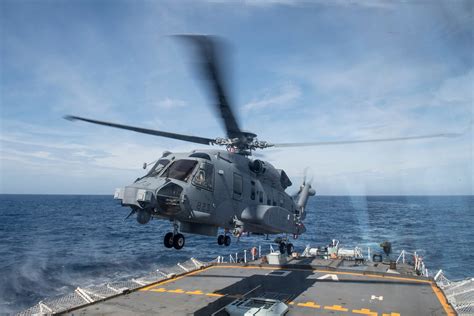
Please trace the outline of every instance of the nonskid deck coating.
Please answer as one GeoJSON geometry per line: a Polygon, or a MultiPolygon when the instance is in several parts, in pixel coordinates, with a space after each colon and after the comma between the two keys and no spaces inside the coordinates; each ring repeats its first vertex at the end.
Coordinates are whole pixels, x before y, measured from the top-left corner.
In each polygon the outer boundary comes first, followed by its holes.
{"type": "Polygon", "coordinates": [[[73,315],[145,315],[152,314],[175,315],[210,315],[216,312],[220,315],[224,306],[239,298],[246,297],[258,297],[277,298],[286,302],[290,308],[287,315],[378,315],[382,316],[411,315],[455,315],[450,306],[446,303],[443,295],[431,280],[388,275],[366,274],[358,272],[334,271],[291,267],[291,265],[284,268],[265,266],[217,265],[185,274],[180,277],[159,282],[128,294],[122,295],[69,312],[73,315]]]}

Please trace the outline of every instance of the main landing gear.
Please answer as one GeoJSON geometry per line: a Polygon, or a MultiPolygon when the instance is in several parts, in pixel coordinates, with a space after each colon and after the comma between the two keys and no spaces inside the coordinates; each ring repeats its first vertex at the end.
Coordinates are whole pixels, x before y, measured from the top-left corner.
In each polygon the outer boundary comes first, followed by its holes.
{"type": "Polygon", "coordinates": [[[229,246],[231,243],[231,237],[228,235],[219,235],[217,239],[217,241],[218,245],[222,245],[229,246]]]}
{"type": "Polygon", "coordinates": [[[287,238],[277,237],[274,242],[278,244],[280,253],[283,254],[288,253],[286,254],[290,255],[293,253],[294,247],[292,243],[289,243],[287,238]]]}
{"type": "Polygon", "coordinates": [[[174,224],[174,230],[173,232],[169,232],[165,235],[164,240],[164,244],[166,248],[171,248],[173,247],[178,250],[183,248],[185,244],[185,236],[180,233],[178,233],[178,228],[177,224],[174,224]]]}

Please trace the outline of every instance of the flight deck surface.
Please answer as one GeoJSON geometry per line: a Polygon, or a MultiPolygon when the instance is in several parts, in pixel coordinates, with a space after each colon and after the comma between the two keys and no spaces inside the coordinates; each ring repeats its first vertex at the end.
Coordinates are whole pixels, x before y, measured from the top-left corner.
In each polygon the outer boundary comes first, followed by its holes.
{"type": "Polygon", "coordinates": [[[214,265],[144,287],[130,293],[121,295],[77,309],[68,311],[69,315],[88,315],[92,314],[109,315],[147,315],[152,314],[175,315],[227,315],[224,311],[224,307],[237,299],[255,297],[277,299],[286,303],[289,308],[287,315],[418,315],[455,315],[443,294],[432,280],[400,273],[384,273],[376,266],[359,269],[354,264],[352,269],[335,260],[311,261],[294,260],[283,266],[261,265],[220,264],[214,265]]]}

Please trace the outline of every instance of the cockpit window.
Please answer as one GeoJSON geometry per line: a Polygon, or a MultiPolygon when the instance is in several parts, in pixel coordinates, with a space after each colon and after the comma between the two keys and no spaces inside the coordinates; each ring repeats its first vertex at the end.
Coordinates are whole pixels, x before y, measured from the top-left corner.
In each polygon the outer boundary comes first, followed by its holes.
{"type": "Polygon", "coordinates": [[[163,168],[169,164],[169,159],[159,159],[152,168],[147,175],[147,176],[154,177],[158,175],[163,169],[163,168]]]}
{"type": "Polygon", "coordinates": [[[195,167],[197,163],[197,161],[193,160],[181,159],[183,160],[178,160],[173,162],[163,173],[160,177],[164,177],[182,181],[188,181],[191,174],[195,167]]]}

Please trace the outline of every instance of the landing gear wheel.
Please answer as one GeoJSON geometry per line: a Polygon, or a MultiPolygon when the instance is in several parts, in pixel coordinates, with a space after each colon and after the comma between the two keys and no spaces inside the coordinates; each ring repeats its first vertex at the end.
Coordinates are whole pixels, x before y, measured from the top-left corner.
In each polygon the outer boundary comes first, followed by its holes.
{"type": "Polygon", "coordinates": [[[286,248],[287,248],[285,243],[283,242],[282,241],[279,245],[279,250],[281,254],[285,254],[286,250],[286,248]]]}
{"type": "Polygon", "coordinates": [[[172,248],[173,246],[173,236],[174,236],[172,232],[169,232],[165,235],[164,240],[164,244],[166,248],[172,248]]]}
{"type": "Polygon", "coordinates": [[[286,247],[287,249],[286,248],[288,255],[291,255],[293,252],[294,248],[292,243],[288,243],[286,247]]]}
{"type": "Polygon", "coordinates": [[[218,245],[222,245],[224,244],[225,236],[223,235],[219,235],[217,239],[217,241],[218,245]]]}
{"type": "Polygon", "coordinates": [[[224,244],[225,246],[229,246],[231,243],[231,237],[229,236],[225,236],[224,239],[224,244]]]}
{"type": "Polygon", "coordinates": [[[174,235],[173,240],[173,247],[178,250],[182,248],[184,248],[183,247],[185,243],[185,238],[182,234],[178,233],[179,234],[174,235]]]}

